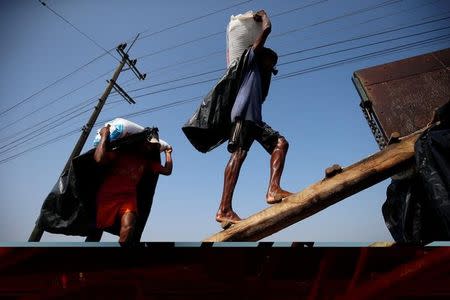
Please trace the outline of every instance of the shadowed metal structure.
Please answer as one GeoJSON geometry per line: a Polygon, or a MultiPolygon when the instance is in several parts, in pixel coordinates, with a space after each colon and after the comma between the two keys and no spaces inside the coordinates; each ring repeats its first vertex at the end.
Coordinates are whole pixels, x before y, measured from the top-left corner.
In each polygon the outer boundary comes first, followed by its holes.
{"type": "Polygon", "coordinates": [[[304,244],[294,244],[290,247],[272,247],[268,246],[231,248],[213,246],[207,247],[175,247],[169,244],[150,243],[136,249],[108,248],[0,248],[0,297],[8,299],[53,299],[62,297],[72,299],[84,298],[121,299],[197,299],[207,297],[213,299],[402,299],[448,299],[450,292],[450,252],[449,247],[437,248],[394,247],[382,248],[324,248],[308,247],[304,244]]]}

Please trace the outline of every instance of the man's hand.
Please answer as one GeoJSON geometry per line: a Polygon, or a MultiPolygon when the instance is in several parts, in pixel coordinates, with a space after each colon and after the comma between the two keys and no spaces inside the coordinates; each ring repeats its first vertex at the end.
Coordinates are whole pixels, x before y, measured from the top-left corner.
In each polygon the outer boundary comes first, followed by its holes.
{"type": "Polygon", "coordinates": [[[260,22],[264,23],[262,24],[263,30],[272,28],[271,27],[271,23],[267,14],[265,11],[266,10],[261,10],[254,14],[253,18],[256,22],[260,22]]]}
{"type": "Polygon", "coordinates": [[[257,22],[262,22],[263,16],[267,16],[266,12],[263,10],[261,10],[257,12],[253,15],[253,19],[257,22]]]}
{"type": "Polygon", "coordinates": [[[94,154],[94,158],[97,163],[101,164],[105,164],[107,163],[115,157],[115,154],[107,151],[106,146],[109,137],[110,131],[110,125],[108,124],[100,130],[99,134],[100,134],[101,138],[100,142],[97,147],[94,154]]]}
{"type": "Polygon", "coordinates": [[[271,22],[268,16],[264,10],[260,10],[255,14],[253,15],[253,19],[257,22],[262,22],[262,30],[263,30],[259,37],[255,40],[252,46],[252,47],[255,52],[259,52],[264,46],[265,43],[268,36],[271,32],[271,22]]]}
{"type": "Polygon", "coordinates": [[[161,168],[160,174],[168,176],[169,175],[171,175],[173,167],[173,163],[171,154],[173,150],[172,147],[173,146],[169,146],[164,150],[166,157],[166,161],[164,167],[161,168]]]}
{"type": "Polygon", "coordinates": [[[105,127],[101,128],[100,132],[99,133],[101,137],[105,139],[109,136],[110,132],[110,124],[107,124],[105,127]]]}

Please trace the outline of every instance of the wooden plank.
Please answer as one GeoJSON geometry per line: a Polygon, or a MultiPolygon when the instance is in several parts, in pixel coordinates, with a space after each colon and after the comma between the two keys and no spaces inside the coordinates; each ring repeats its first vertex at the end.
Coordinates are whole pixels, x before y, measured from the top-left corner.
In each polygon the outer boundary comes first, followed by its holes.
{"type": "Polygon", "coordinates": [[[412,166],[414,155],[414,145],[422,130],[402,139],[399,143],[390,145],[383,150],[344,169],[342,173],[315,183],[298,193],[286,198],[280,203],[272,206],[236,224],[225,230],[205,239],[205,241],[211,242],[234,241],[256,241],[266,237],[310,216],[346,198],[382,181],[397,173],[407,169],[412,166]]]}

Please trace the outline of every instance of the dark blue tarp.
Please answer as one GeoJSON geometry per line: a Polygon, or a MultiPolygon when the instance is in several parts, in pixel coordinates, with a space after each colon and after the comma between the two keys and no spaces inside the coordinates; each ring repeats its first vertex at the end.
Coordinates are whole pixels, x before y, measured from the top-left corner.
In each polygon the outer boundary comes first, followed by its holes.
{"type": "Polygon", "coordinates": [[[440,109],[441,124],[433,127],[426,131],[420,136],[415,145],[415,174],[405,179],[393,180],[387,189],[387,199],[383,206],[382,210],[385,222],[395,242],[424,244],[433,241],[450,241],[450,129],[449,104],[440,109]]]}

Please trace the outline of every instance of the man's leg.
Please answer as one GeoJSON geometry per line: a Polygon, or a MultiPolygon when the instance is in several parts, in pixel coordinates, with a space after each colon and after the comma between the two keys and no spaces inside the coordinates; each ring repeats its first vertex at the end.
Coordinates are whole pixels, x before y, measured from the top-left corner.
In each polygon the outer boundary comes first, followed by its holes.
{"type": "Polygon", "coordinates": [[[276,146],[271,154],[270,167],[270,178],[268,190],[266,196],[267,203],[272,204],[279,202],[284,198],[292,194],[280,188],[280,183],[282,174],[284,167],[285,160],[289,146],[288,143],[284,137],[279,137],[276,146]]]}
{"type": "Polygon", "coordinates": [[[134,212],[128,211],[122,215],[121,220],[121,225],[120,232],[119,243],[126,245],[132,244],[133,240],[133,236],[135,229],[136,219],[136,215],[134,212]]]}
{"type": "Polygon", "coordinates": [[[243,163],[247,155],[247,151],[242,149],[243,148],[238,147],[235,152],[233,152],[229,161],[225,169],[224,176],[224,183],[222,196],[220,204],[218,211],[216,215],[216,221],[220,222],[222,223],[222,227],[226,227],[241,220],[239,216],[232,210],[232,200],[233,194],[239,175],[240,170],[243,163]]]}

